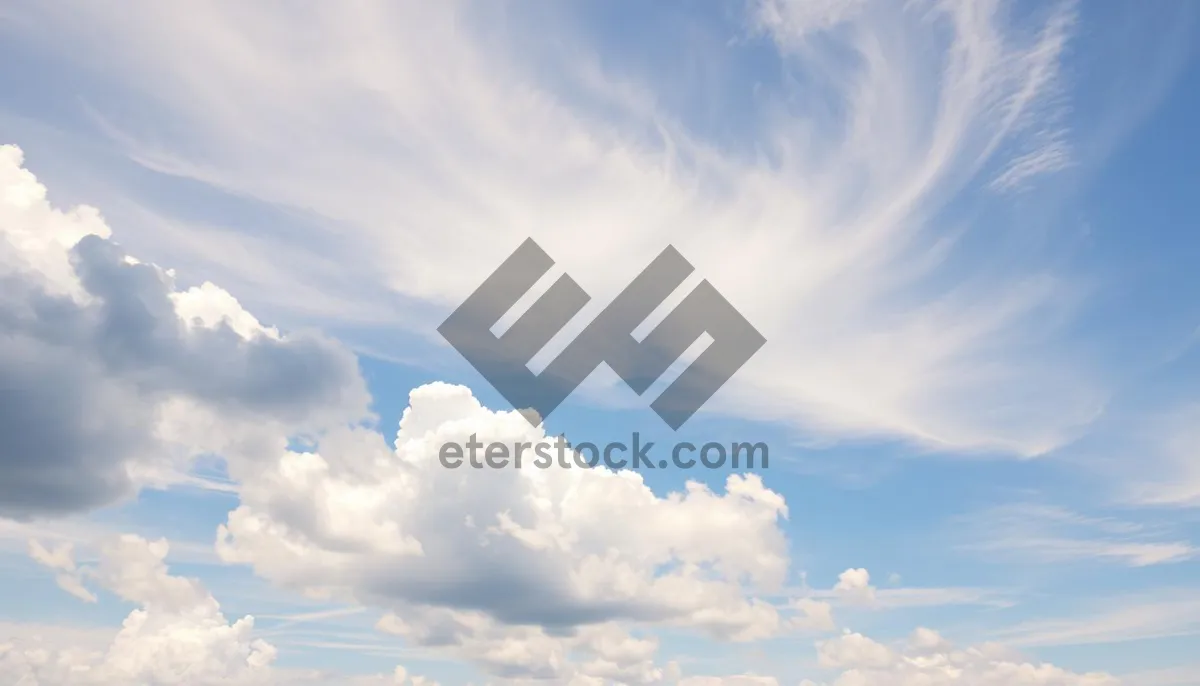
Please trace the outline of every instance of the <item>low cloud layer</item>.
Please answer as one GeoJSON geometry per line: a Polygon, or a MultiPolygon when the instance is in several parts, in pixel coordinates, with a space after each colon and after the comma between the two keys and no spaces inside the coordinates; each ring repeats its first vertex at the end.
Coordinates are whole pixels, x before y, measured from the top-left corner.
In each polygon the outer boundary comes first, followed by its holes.
{"type": "Polygon", "coordinates": [[[37,636],[33,629],[14,636],[0,636],[0,679],[5,683],[36,686],[111,686],[115,684],[138,684],[144,686],[412,686],[439,686],[434,682],[398,666],[388,675],[334,675],[275,667],[278,650],[270,643],[255,636],[255,619],[250,615],[230,622],[221,611],[220,605],[198,580],[172,574],[165,563],[170,546],[165,539],[151,541],[135,535],[121,535],[103,544],[97,566],[76,566],[70,547],[48,548],[36,540],[29,542],[33,559],[59,573],[60,586],[67,577],[72,587],[95,586],[137,607],[111,636],[96,636],[85,645],[62,640],[62,635],[37,636]]]}
{"type": "MultiPolygon", "coordinates": [[[[151,686],[281,686],[295,684],[314,686],[438,686],[433,682],[398,666],[391,674],[335,675],[277,667],[278,649],[255,635],[254,617],[247,616],[231,622],[222,614],[218,601],[196,580],[171,574],[164,561],[170,549],[167,541],[123,535],[105,542],[96,565],[77,565],[70,546],[50,546],[31,540],[30,555],[58,576],[60,586],[85,601],[94,600],[93,587],[137,606],[113,635],[73,645],[62,635],[37,637],[33,628],[17,636],[0,636],[0,677],[11,683],[45,686],[104,686],[131,682],[151,686]]],[[[655,684],[686,686],[777,686],[782,682],[774,676],[757,674],[719,676],[685,675],[677,661],[661,662],[659,639],[640,631],[634,634],[613,622],[595,623],[574,631],[549,633],[536,626],[501,624],[480,613],[426,610],[418,614],[384,614],[376,629],[432,651],[446,650],[483,668],[497,684],[561,683],[576,686],[655,684]]],[[[802,681],[802,686],[1115,686],[1121,682],[1104,673],[1079,674],[1049,664],[1031,661],[997,644],[957,648],[935,631],[919,627],[905,642],[887,643],[847,630],[835,638],[816,641],[816,679],[802,681]]],[[[864,569],[846,570],[851,577],[867,573],[864,569]]]]}
{"type": "MultiPolygon", "coordinates": [[[[839,675],[829,683],[833,686],[1034,686],[1116,686],[1121,682],[1111,675],[1100,673],[1079,674],[1050,664],[1029,662],[1016,653],[999,645],[956,647],[935,631],[922,628],[915,631],[904,645],[893,646],[884,644],[858,633],[848,632],[837,638],[817,644],[819,667],[840,671],[839,675]]],[[[806,685],[816,686],[812,681],[806,685]]]]}

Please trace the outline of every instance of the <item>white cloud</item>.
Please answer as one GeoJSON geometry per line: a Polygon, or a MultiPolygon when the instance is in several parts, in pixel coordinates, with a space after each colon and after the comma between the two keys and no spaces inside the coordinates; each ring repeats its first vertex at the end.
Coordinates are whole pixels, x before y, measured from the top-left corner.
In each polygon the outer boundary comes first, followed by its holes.
{"type": "MultiPolygon", "coordinates": [[[[816,643],[817,666],[826,676],[802,680],[798,686],[1050,686],[1116,686],[1124,682],[1109,674],[1099,672],[1077,673],[1043,662],[1032,661],[998,644],[957,647],[934,630],[919,627],[900,645],[885,644],[860,633],[847,630],[840,636],[816,643]]],[[[678,686],[775,686],[780,683],[776,677],[749,675],[720,677],[700,676],[683,678],[678,686]]]]}
{"type": "Polygon", "coordinates": [[[1200,675],[1200,663],[1194,663],[1173,667],[1149,670],[1122,675],[1122,682],[1131,686],[1195,686],[1199,683],[1197,675],[1200,675]]]}
{"type": "Polygon", "coordinates": [[[478,612],[463,612],[438,608],[406,613],[404,619],[395,613],[386,614],[376,626],[380,631],[402,637],[406,642],[446,653],[455,659],[469,661],[498,678],[508,680],[552,680],[559,683],[598,683],[648,684],[666,682],[679,674],[679,667],[674,663],[656,664],[659,642],[657,638],[635,636],[617,624],[610,622],[585,626],[565,635],[554,635],[539,626],[503,625],[478,612]]]}
{"type": "Polygon", "coordinates": [[[76,565],[69,545],[49,550],[37,541],[30,540],[30,554],[35,560],[53,570],[69,570],[79,579],[85,578],[136,607],[116,631],[16,624],[0,627],[0,680],[25,686],[105,686],[134,683],[146,686],[289,686],[293,684],[321,686],[437,686],[437,682],[399,667],[387,675],[352,675],[324,673],[275,667],[277,647],[256,636],[254,616],[246,616],[229,623],[215,598],[195,579],[172,575],[164,562],[170,550],[167,540],[150,541],[135,535],[120,535],[103,544],[97,565],[76,565]]]}
{"type": "MultiPolygon", "coordinates": [[[[162,118],[127,119],[102,110],[104,123],[130,155],[147,166],[304,214],[306,223],[253,234],[239,244],[242,264],[288,263],[270,275],[256,267],[229,270],[231,234],[209,230],[176,245],[178,260],[229,275],[232,292],[311,314],[314,290],[342,304],[322,308],[331,320],[370,303],[381,326],[409,326],[422,335],[488,271],[526,236],[532,236],[584,285],[598,308],[668,242],[677,246],[766,336],[769,344],[714,400],[713,409],[801,424],[814,433],[895,435],[941,447],[1040,453],[1073,436],[1106,399],[1104,383],[1053,337],[1074,294],[1070,281],[1039,267],[1037,255],[1014,255],[1024,268],[1000,274],[982,267],[997,256],[958,249],[959,228],[942,214],[996,177],[1006,187],[1062,165],[1066,141],[1053,118],[1062,97],[1058,65],[1075,20],[1071,2],[1042,9],[1040,23],[1012,17],[1003,2],[777,2],[750,3],[751,24],[775,39],[786,80],[759,84],[753,103],[731,95],[720,114],[748,119],[745,140],[712,142],[687,126],[687,108],[671,109],[646,72],[600,69],[587,40],[569,40],[551,18],[497,21],[480,6],[456,3],[340,3],[278,12],[267,6],[205,5],[183,17],[149,1],[116,13],[93,3],[22,6],[48,42],[70,41],[103,81],[162,118]],[[803,83],[806,98],[792,98],[787,83],[803,83]],[[354,263],[354,279],[329,266],[354,263]]],[[[979,234],[985,242],[1019,229],[997,225],[979,234]]],[[[169,233],[141,236],[169,252],[169,233]]]]}
{"type": "Polygon", "coordinates": [[[996,607],[1012,607],[1015,603],[1006,592],[997,589],[962,587],[932,588],[911,587],[905,588],[880,589],[876,591],[873,606],[880,609],[891,609],[947,606],[960,605],[974,605],[996,607]]]}
{"type": "Polygon", "coordinates": [[[1047,663],[1029,662],[1001,646],[988,644],[957,649],[933,630],[917,629],[905,646],[888,646],[858,633],[848,632],[841,636],[818,644],[818,657],[821,667],[841,672],[829,683],[833,686],[931,686],[955,684],[961,686],[1019,686],[1024,684],[1043,686],[1115,686],[1121,682],[1113,676],[1103,673],[1078,674],[1047,663]]]}
{"type": "Polygon", "coordinates": [[[793,600],[789,603],[790,608],[799,611],[790,621],[790,627],[803,631],[819,631],[826,632],[834,630],[836,626],[833,616],[832,606],[828,603],[810,598],[800,598],[793,600]]]}
{"type": "Polygon", "coordinates": [[[678,682],[678,686],[778,686],[779,682],[776,678],[749,674],[719,677],[707,676],[685,677],[678,682]]]}
{"type": "Polygon", "coordinates": [[[1105,560],[1133,567],[1142,567],[1183,562],[1196,558],[1199,551],[1187,541],[1172,537],[1170,528],[1126,521],[1113,517],[1086,516],[1062,507],[1029,503],[1021,503],[992,508],[959,520],[968,525],[967,532],[974,540],[964,548],[1012,559],[1042,563],[1105,560]]]}
{"type": "Polygon", "coordinates": [[[1121,483],[1125,485],[1123,499],[1140,505],[1170,505],[1192,507],[1200,506],[1200,402],[1182,405],[1137,425],[1133,444],[1124,447],[1137,453],[1139,460],[1122,460],[1121,483]]]}
{"type": "MultiPolygon", "coordinates": [[[[678,664],[658,660],[659,640],[643,631],[656,626],[700,631],[717,640],[752,641],[792,631],[825,632],[835,627],[830,605],[811,596],[776,605],[764,599],[780,592],[788,570],[787,542],[780,527],[788,512],[785,501],[753,475],[730,477],[722,494],[692,483],[682,492],[657,497],[636,473],[578,469],[450,470],[437,463],[438,446],[449,441],[535,442],[546,438],[516,414],[487,411],[462,387],[434,384],[413,390],[393,452],[379,433],[351,426],[325,432],[315,453],[285,450],[286,420],[253,424],[220,403],[255,414],[255,394],[218,393],[167,365],[144,365],[164,349],[147,339],[139,365],[113,367],[154,389],[152,371],[173,380],[145,412],[161,423],[146,435],[176,446],[223,448],[242,501],[219,532],[218,551],[223,560],[250,564],[258,574],[283,587],[384,609],[376,629],[418,647],[467,660],[502,679],[552,678],[572,683],[667,683],[683,678],[678,664]]],[[[30,556],[56,573],[59,586],[82,600],[95,601],[88,581],[139,607],[104,646],[70,646],[13,637],[0,660],[7,673],[55,686],[137,680],[147,683],[323,683],[339,677],[274,669],[275,647],[255,637],[252,617],[228,622],[216,601],[198,581],[168,574],[166,542],[125,535],[104,549],[98,565],[76,566],[69,542],[51,548],[31,541],[30,556]]],[[[19,151],[10,147],[9,209],[18,209],[7,251],[10,274],[30,292],[55,293],[62,313],[86,312],[104,322],[124,293],[137,293],[164,308],[153,329],[205,351],[212,331],[243,351],[248,344],[287,349],[291,339],[262,324],[215,285],[175,291],[170,273],[123,256],[108,239],[87,233],[44,203],[44,189],[21,166],[19,151]],[[45,226],[65,221],[63,245],[46,240],[45,226]]],[[[873,597],[867,570],[847,569],[832,592],[836,597],[873,597]]],[[[713,683],[772,683],[772,678],[744,674],[713,683]]],[[[397,682],[394,674],[363,677],[365,683],[397,682]]],[[[32,318],[28,330],[40,335],[43,319],[32,318]]],[[[109,465],[136,474],[126,461],[109,465]]],[[[267,397],[267,414],[280,410],[267,397]]],[[[128,380],[106,371],[115,384],[128,380]]],[[[139,341],[122,339],[122,350],[139,341]]]]}
{"type": "MultiPolygon", "coordinates": [[[[259,675],[276,657],[274,646],[253,637],[253,617],[245,617],[230,624],[220,610],[218,602],[195,580],[170,575],[163,561],[169,549],[166,540],[152,542],[135,536],[123,536],[105,548],[100,567],[84,570],[87,576],[123,599],[140,606],[131,613],[103,651],[84,650],[70,646],[46,648],[36,642],[18,641],[0,648],[0,667],[9,683],[47,684],[45,686],[127,683],[152,685],[183,684],[264,684],[259,675]]],[[[75,569],[68,550],[60,549],[53,555],[45,555],[45,548],[34,542],[30,545],[35,559],[56,569],[75,569]]]]}
{"type": "Polygon", "coordinates": [[[14,146],[0,146],[0,318],[6,335],[0,340],[0,392],[5,410],[0,415],[0,516],[22,518],[70,513],[106,505],[132,494],[138,486],[173,481],[194,454],[220,450],[226,443],[268,429],[281,436],[317,426],[333,417],[344,422],[366,414],[367,395],[353,356],[337,344],[315,335],[284,336],[259,324],[232,296],[211,284],[176,291],[172,273],[128,257],[109,237],[110,231],[96,210],[82,206],[65,213],[49,205],[46,188],[24,167],[22,151],[14,146]]]}
{"type": "Polygon", "coordinates": [[[866,9],[868,3],[864,0],[753,0],[749,5],[752,18],[759,29],[767,32],[786,49],[793,48],[800,44],[813,33],[834,29],[851,20],[866,9]]]}
{"type": "MultiPolygon", "coordinates": [[[[1064,283],[1037,267],[996,278],[961,254],[940,212],[979,186],[1009,191],[1070,162],[1069,145],[1052,118],[1058,63],[1075,18],[1070,3],[1055,4],[1029,36],[1007,22],[1001,3],[764,2],[752,4],[756,29],[768,31],[790,76],[815,79],[847,121],[830,123],[770,92],[750,145],[707,142],[624,77],[594,72],[591,57],[565,53],[555,64],[584,94],[558,92],[510,49],[515,37],[482,32],[471,7],[449,3],[315,5],[278,14],[267,5],[198,5],[185,17],[151,2],[123,12],[88,4],[27,7],[57,46],[68,40],[88,62],[189,132],[184,140],[139,121],[105,121],[134,157],[154,168],[305,214],[315,228],[218,241],[194,237],[176,246],[189,266],[222,266],[240,246],[235,290],[296,311],[312,309],[311,293],[328,291],[320,314],[361,318],[386,293],[375,320],[428,332],[433,321],[520,239],[531,233],[602,302],[659,248],[672,241],[774,341],[721,399],[725,409],[800,423],[816,432],[892,434],[938,446],[1037,453],[1058,444],[1091,417],[1105,390],[1070,356],[1035,344],[1061,311],[1064,283]],[[603,100],[623,122],[604,121],[582,100],[603,100]]],[[[336,345],[266,327],[230,293],[208,282],[181,291],[172,272],[127,257],[95,209],[55,210],[15,147],[0,148],[0,316],[17,334],[0,353],[1,387],[35,401],[0,419],[0,458],[0,515],[26,517],[105,505],[143,484],[178,478],[172,471],[199,449],[227,452],[241,501],[219,533],[219,554],[286,588],[382,609],[378,631],[431,652],[446,651],[514,683],[538,677],[564,683],[778,684],[770,676],[681,677],[679,664],[661,662],[654,627],[680,628],[735,642],[834,628],[832,608],[816,596],[772,604],[788,571],[785,500],[754,476],[733,476],[718,493],[696,484],[660,498],[635,473],[598,470],[453,471],[436,464],[437,445],[446,440],[537,441],[541,436],[516,415],[488,412],[464,388],[435,384],[414,391],[394,450],[374,431],[345,428],[324,434],[315,453],[287,451],[286,434],[359,417],[366,399],[351,356],[336,345]]],[[[200,582],[168,574],[166,543],[125,536],[108,548],[97,566],[76,566],[70,547],[30,543],[30,556],[55,572],[64,592],[94,602],[88,581],[139,607],[105,645],[52,646],[20,636],[0,646],[0,674],[47,684],[341,683],[343,677],[275,669],[275,648],[255,637],[252,617],[229,622],[200,582]]],[[[836,684],[1108,685],[1108,675],[1077,675],[988,646],[956,649],[933,631],[919,630],[905,648],[850,633],[817,645],[822,666],[842,672],[836,684]]],[[[1192,555],[1169,542],[1107,542],[1099,548],[1059,537],[1035,541],[1032,547],[1151,565],[1192,555]]],[[[886,605],[889,591],[874,590],[866,569],[847,569],[830,595],[886,605]]],[[[1027,644],[1104,638],[1118,630],[1101,623],[1090,630],[1024,626],[1027,644]]],[[[363,683],[431,683],[400,669],[357,679],[363,683]]],[[[942,589],[924,589],[918,604],[945,600],[942,589]]],[[[1163,497],[1187,501],[1184,487],[1163,497]]]]}
{"type": "MultiPolygon", "coordinates": [[[[900,587],[880,589],[870,585],[870,576],[867,570],[850,569],[839,575],[839,580],[832,589],[790,588],[784,590],[784,595],[801,595],[809,598],[827,600],[843,605],[864,605],[873,610],[889,610],[951,606],[969,606],[1012,607],[1015,603],[1012,592],[1001,589],[966,587],[900,587]]],[[[898,583],[898,575],[892,574],[889,583],[898,583]]]]}
{"type": "Polygon", "coordinates": [[[69,542],[63,542],[52,550],[45,548],[39,541],[31,539],[29,543],[29,549],[30,557],[40,564],[61,573],[56,576],[56,584],[65,591],[85,602],[96,602],[97,598],[83,584],[73,558],[73,545],[69,542]]]}
{"type": "Polygon", "coordinates": [[[833,590],[836,595],[855,602],[872,603],[876,600],[876,589],[870,585],[870,573],[864,568],[852,568],[846,570],[839,575],[838,580],[833,590]]]}
{"type": "Polygon", "coordinates": [[[993,632],[993,638],[1010,645],[1031,647],[1112,644],[1168,637],[1200,635],[1200,595],[1194,589],[1180,588],[1164,588],[1152,594],[1140,596],[1106,596],[1099,607],[1070,617],[1038,619],[993,632]]]}
{"type": "Polygon", "coordinates": [[[992,187],[1001,190],[1010,190],[1019,188],[1030,179],[1041,175],[1063,169],[1069,165],[1069,159],[1063,145],[1055,143],[1025,154],[1012,162],[1009,167],[992,182],[992,187]]]}
{"type": "Polygon", "coordinates": [[[683,492],[658,497],[635,472],[555,467],[540,470],[527,461],[521,469],[446,468],[438,461],[439,448],[446,443],[466,444],[473,435],[482,444],[553,443],[516,413],[488,411],[464,387],[433,383],[411,391],[393,452],[378,433],[362,429],[328,433],[316,452],[234,457],[229,467],[240,483],[241,503],[219,530],[218,551],[227,562],[250,564],[259,575],[283,587],[387,609],[378,627],[420,645],[449,648],[500,675],[527,673],[564,677],[570,653],[587,653],[588,676],[608,671],[642,674],[631,682],[646,683],[663,669],[649,662],[650,644],[619,633],[621,624],[672,626],[698,630],[718,639],[748,641],[792,630],[827,630],[833,627],[828,604],[807,599],[779,608],[756,595],[780,589],[788,568],[787,544],[779,525],[788,512],[782,497],[764,487],[758,475],[730,476],[723,494],[691,482],[683,492]]]}

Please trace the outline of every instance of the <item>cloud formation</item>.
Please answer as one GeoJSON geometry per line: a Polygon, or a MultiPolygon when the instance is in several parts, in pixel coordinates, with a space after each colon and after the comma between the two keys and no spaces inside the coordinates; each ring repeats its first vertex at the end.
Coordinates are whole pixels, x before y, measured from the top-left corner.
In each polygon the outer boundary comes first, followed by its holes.
{"type": "Polygon", "coordinates": [[[1121,681],[1106,673],[1078,674],[1047,663],[1027,662],[1014,652],[999,645],[985,645],[957,648],[935,631],[919,627],[910,637],[906,645],[897,647],[888,646],[858,633],[848,631],[840,637],[819,643],[817,647],[819,664],[822,668],[836,670],[841,673],[830,682],[831,686],[1033,686],[1117,686],[1121,681]]]}
{"type": "Polygon", "coordinates": [[[846,570],[839,575],[838,581],[833,590],[835,594],[852,602],[873,603],[876,599],[876,589],[870,583],[870,573],[864,568],[854,568],[846,570]]]}
{"type": "MultiPolygon", "coordinates": [[[[689,86],[598,50],[602,38],[560,23],[558,13],[525,14],[467,2],[402,4],[367,2],[305,7],[204,4],[184,18],[150,1],[117,13],[90,2],[14,9],[53,44],[70,40],[103,82],[172,122],[171,128],[94,108],[114,142],[146,167],[300,214],[304,223],[222,229],[197,226],[174,245],[166,222],[144,238],[187,263],[229,275],[228,288],[261,298],[275,310],[411,329],[424,337],[478,280],[527,236],[536,239],[595,299],[567,329],[576,331],[667,243],[673,244],[768,338],[768,346],[715,398],[709,409],[800,425],[808,434],[896,436],[939,448],[1037,455],[1072,439],[1108,398],[1105,379],[1060,338],[1079,292],[1072,280],[1018,249],[1021,227],[1009,225],[993,190],[1021,188],[1071,160],[1060,64],[1076,23],[1074,3],[1057,1],[1026,14],[1003,2],[754,0],[745,4],[744,35],[723,35],[729,26],[696,27],[722,49],[723,69],[689,86]],[[744,133],[720,138],[694,120],[694,101],[702,98],[744,133]],[[996,209],[987,220],[955,213],[977,199],[996,209]],[[769,49],[774,77],[754,72],[769,49]],[[335,264],[355,264],[351,280],[335,264]]],[[[679,27],[663,22],[664,41],[679,27]]]]}
{"type": "Polygon", "coordinates": [[[964,548],[1004,559],[1036,563],[1107,562],[1134,567],[1145,567],[1186,562],[1195,559],[1200,551],[1170,525],[1128,521],[1112,516],[1088,516],[1063,507],[1027,502],[997,506],[958,520],[971,540],[964,548]]]}
{"type": "Polygon", "coordinates": [[[109,504],[133,493],[138,485],[170,480],[194,454],[217,450],[242,427],[268,425],[284,435],[337,418],[344,420],[365,414],[367,395],[353,355],[339,345],[314,334],[287,336],[261,325],[227,293],[209,283],[191,289],[176,289],[172,273],[124,255],[97,211],[86,206],[63,212],[49,205],[45,187],[24,167],[21,149],[4,145],[0,150],[0,383],[5,411],[0,414],[0,515],[19,518],[77,512],[109,504]]]}
{"type": "Polygon", "coordinates": [[[437,682],[412,673],[398,665],[390,674],[346,675],[275,667],[278,649],[256,635],[254,617],[246,616],[231,622],[223,615],[219,603],[198,580],[171,574],[165,562],[170,546],[165,539],[151,541],[129,533],[109,539],[101,547],[98,565],[76,566],[70,547],[58,547],[50,551],[36,539],[29,542],[32,558],[52,570],[68,569],[77,584],[90,583],[136,606],[116,632],[90,631],[88,637],[61,630],[45,633],[31,626],[10,636],[0,636],[0,678],[6,683],[35,686],[110,686],[114,684],[138,684],[142,686],[425,686],[438,686],[437,682]]]}
{"type": "MultiPolygon", "coordinates": [[[[260,676],[276,658],[276,648],[252,636],[254,619],[246,616],[229,624],[217,602],[196,580],[170,575],[164,561],[169,547],[165,540],[151,541],[135,536],[122,536],[105,547],[99,567],[84,570],[88,578],[128,602],[138,605],[103,651],[91,651],[72,646],[45,649],[32,639],[0,646],[0,672],[7,682],[63,686],[135,683],[156,686],[191,684],[214,686],[218,684],[257,686],[266,682],[260,676]]],[[[50,559],[41,553],[46,549],[36,542],[30,542],[36,560],[53,568],[74,567],[68,551],[60,551],[50,559]]]]}
{"type": "MultiPolygon", "coordinates": [[[[426,332],[518,240],[533,234],[601,305],[664,244],[673,242],[776,344],[739,375],[712,409],[797,424],[809,435],[891,435],[939,448],[1036,455],[1069,440],[1105,400],[1107,385],[1058,334],[1076,304],[1072,281],[1017,249],[1021,229],[959,213],[976,199],[1002,211],[1014,195],[1075,162],[1059,67],[1077,21],[1074,2],[1041,3],[1031,16],[1004,2],[755,0],[746,3],[746,32],[724,43],[732,62],[765,48],[779,73],[755,82],[752,97],[705,73],[704,95],[745,117],[737,135],[716,135],[691,115],[694,95],[673,101],[660,76],[591,50],[593,36],[564,33],[553,18],[492,14],[485,3],[197,4],[186,17],[154,3],[114,6],[66,1],[0,9],[54,49],[62,45],[120,93],[132,118],[94,102],[90,113],[126,154],[146,167],[279,210],[278,227],[219,217],[221,226],[128,235],[227,285],[178,286],[174,272],[130,258],[94,209],[55,210],[13,146],[0,148],[0,388],[0,517],[56,516],[113,504],[142,486],[184,481],[189,458],[210,451],[228,457],[239,504],[218,532],[219,555],[286,589],[370,608],[382,640],[470,662],[498,683],[777,685],[772,675],[687,676],[661,635],[746,644],[835,631],[834,609],[856,602],[879,608],[990,602],[984,589],[875,589],[866,568],[847,568],[833,589],[786,599],[788,502],[755,476],[733,476],[720,488],[691,484],[665,496],[628,471],[448,471],[436,463],[437,445],[471,435],[512,443],[543,438],[514,415],[484,409],[464,387],[435,384],[414,390],[394,450],[380,433],[352,426],[368,401],[352,355],[326,338],[269,328],[239,304],[250,298],[271,306],[257,311],[426,332]],[[294,433],[321,433],[309,449],[288,444],[294,433]]],[[[355,677],[281,669],[249,617],[230,622],[200,583],[168,573],[165,542],[126,536],[111,543],[96,566],[76,564],[71,546],[30,542],[29,552],[69,595],[90,603],[105,591],[139,607],[98,646],[17,636],[0,644],[0,679],[47,684],[431,684],[405,670],[355,677]]],[[[853,632],[817,643],[812,679],[838,686],[1109,686],[1111,675],[1073,673],[993,645],[957,647],[925,628],[903,645],[853,632]]],[[[983,545],[1043,561],[1104,558],[1137,568],[1195,559],[1194,545],[1163,533],[1054,509],[993,512],[1012,526],[983,545]]],[[[1010,636],[1013,645],[1045,646],[1193,632],[1194,602],[1176,597],[1078,621],[1028,622],[1010,636]]],[[[1166,476],[1137,484],[1129,499],[1158,505],[1196,502],[1195,413],[1187,412],[1153,439],[1166,476]]]]}
{"type": "Polygon", "coordinates": [[[394,451],[372,430],[331,431],[313,453],[284,451],[231,462],[231,470],[240,483],[240,504],[220,530],[217,550],[227,562],[251,564],[258,574],[287,588],[336,596],[386,608],[393,614],[384,622],[391,631],[429,645],[459,643],[485,635],[503,625],[534,627],[533,632],[570,630],[580,626],[625,621],[694,628],[720,638],[747,640],[772,635],[820,610],[802,607],[793,619],[743,589],[778,590],[788,570],[787,543],[780,526],[788,511],[782,497],[765,487],[757,475],[730,475],[723,494],[692,482],[681,492],[657,496],[636,472],[573,468],[447,469],[437,458],[441,445],[476,440],[507,444],[553,442],[516,412],[490,412],[464,387],[437,383],[414,389],[401,421],[394,451]]]}
{"type": "MultiPolygon", "coordinates": [[[[197,580],[171,575],[164,561],[170,549],[167,541],[124,535],[109,540],[102,548],[98,565],[77,566],[68,547],[50,548],[30,540],[31,556],[53,571],[69,570],[81,585],[84,580],[138,606],[109,639],[76,642],[38,638],[32,628],[0,644],[0,676],[13,682],[57,686],[86,686],[132,682],[149,686],[215,685],[272,686],[295,684],[354,686],[437,686],[434,682],[399,667],[387,675],[338,675],[275,667],[278,649],[254,635],[254,617],[247,616],[229,623],[216,600],[197,580]]],[[[455,647],[457,656],[473,660],[501,684],[529,684],[547,680],[572,686],[656,684],[683,686],[777,686],[780,682],[775,676],[752,674],[722,676],[684,675],[678,663],[657,664],[659,642],[655,637],[634,635],[614,622],[592,623],[575,631],[551,633],[531,625],[504,625],[480,613],[426,607],[421,613],[385,614],[376,628],[428,649],[455,647]]],[[[847,629],[839,637],[816,641],[816,669],[810,673],[831,686],[1035,686],[1115,686],[1121,682],[1105,673],[1081,674],[1027,659],[996,643],[958,649],[934,630],[919,627],[904,644],[886,644],[847,629]]],[[[817,686],[818,682],[805,679],[803,686],[817,686]]]]}

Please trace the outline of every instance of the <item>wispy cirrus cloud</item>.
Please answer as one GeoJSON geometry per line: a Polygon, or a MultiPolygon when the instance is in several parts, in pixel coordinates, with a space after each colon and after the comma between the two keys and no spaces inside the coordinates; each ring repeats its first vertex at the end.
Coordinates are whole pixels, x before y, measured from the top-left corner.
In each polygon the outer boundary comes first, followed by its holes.
{"type": "Polygon", "coordinates": [[[1179,588],[1175,589],[1162,589],[1150,595],[1105,598],[1102,609],[1077,614],[1071,617],[1032,620],[994,633],[991,638],[1008,644],[1024,647],[1081,645],[1126,642],[1167,637],[1195,635],[1200,632],[1200,597],[1194,589],[1179,588]]]}
{"type": "Polygon", "coordinates": [[[1134,473],[1127,472],[1123,483],[1128,484],[1121,495],[1125,500],[1142,505],[1170,505],[1194,507],[1200,506],[1200,401],[1178,405],[1153,417],[1139,426],[1128,448],[1141,458],[1134,463],[1141,468],[1134,473]]]}
{"type": "MultiPolygon", "coordinates": [[[[110,91],[139,106],[119,111],[98,96],[89,105],[114,142],[146,167],[285,210],[304,220],[242,227],[241,264],[288,261],[269,278],[252,266],[222,282],[241,298],[270,290],[276,310],[311,311],[312,299],[278,295],[317,290],[362,322],[363,301],[376,307],[379,325],[424,333],[478,281],[462,275],[484,273],[526,236],[533,236],[601,305],[668,242],[674,244],[772,341],[714,401],[714,409],[801,425],[812,433],[893,435],[937,447],[1039,454],[1069,439],[1104,404],[1106,384],[1082,357],[1046,342],[1077,302],[1071,275],[1053,272],[1034,254],[1010,255],[1022,267],[998,273],[985,265],[1010,246],[1002,219],[963,245],[963,220],[953,208],[1063,166],[1069,158],[1060,63],[1077,18],[1072,2],[1057,2],[1025,17],[997,0],[967,4],[930,1],[910,3],[751,2],[744,6],[743,36],[713,41],[725,71],[683,86],[621,60],[606,39],[552,13],[536,17],[477,3],[351,3],[311,6],[201,4],[185,19],[151,2],[120,13],[94,3],[13,8],[44,41],[71,40],[110,91]],[[685,105],[703,95],[715,122],[738,120],[739,136],[719,136],[685,105]],[[301,266],[325,260],[356,264],[354,280],[301,266]],[[766,50],[773,62],[772,78],[746,71],[766,50]]],[[[163,234],[142,233],[183,267],[230,269],[223,257],[186,250],[163,234]]],[[[727,26],[700,22],[700,30],[720,39],[727,26]]],[[[336,320],[339,307],[326,306],[322,315],[336,320]]]]}
{"type": "Polygon", "coordinates": [[[1111,516],[1087,516],[1063,507],[1030,503],[1021,503],[992,508],[960,519],[966,526],[972,540],[962,548],[989,555],[1037,563],[1059,563],[1077,561],[1107,561],[1132,567],[1143,567],[1188,561],[1200,556],[1200,550],[1166,526],[1127,521],[1111,516]]]}

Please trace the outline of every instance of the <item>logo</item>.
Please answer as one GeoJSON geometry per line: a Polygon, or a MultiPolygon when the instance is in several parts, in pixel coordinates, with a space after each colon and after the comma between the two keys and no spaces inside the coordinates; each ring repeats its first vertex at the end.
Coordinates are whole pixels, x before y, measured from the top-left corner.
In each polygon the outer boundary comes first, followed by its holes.
{"type": "Polygon", "coordinates": [[[531,373],[527,364],[591,299],[569,275],[563,274],[503,335],[495,336],[490,330],[555,263],[533,239],[526,239],[438,328],[439,333],[516,408],[535,425],[550,414],[603,362],[640,396],[705,332],[713,341],[651,404],[653,411],[676,431],[766,343],[763,336],[705,279],[640,342],[632,336],[641,323],[679,287],[695,269],[674,247],[668,246],[539,374],[531,373]]]}

